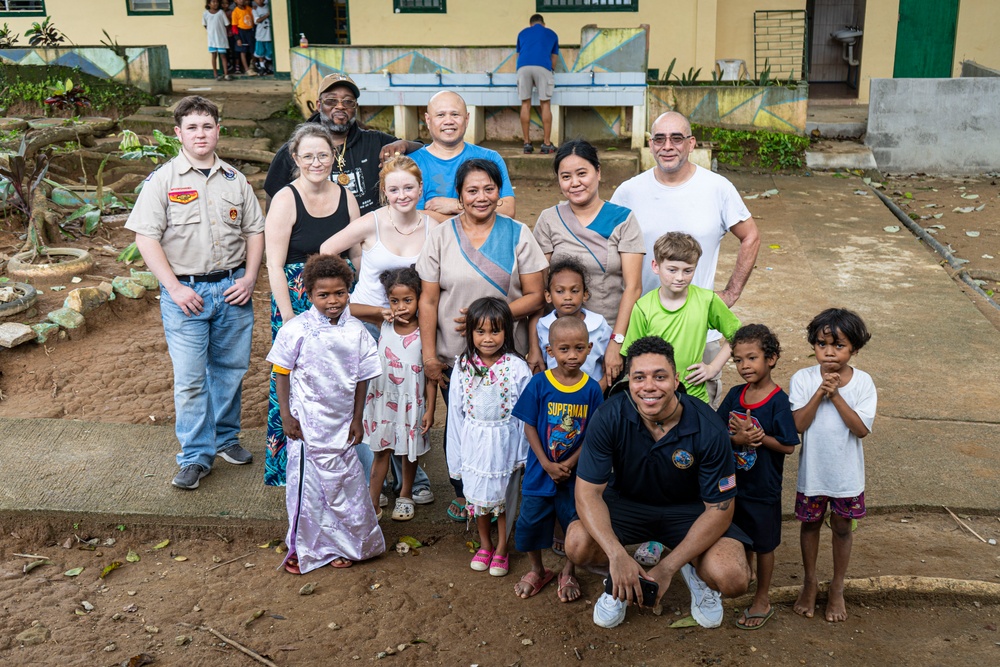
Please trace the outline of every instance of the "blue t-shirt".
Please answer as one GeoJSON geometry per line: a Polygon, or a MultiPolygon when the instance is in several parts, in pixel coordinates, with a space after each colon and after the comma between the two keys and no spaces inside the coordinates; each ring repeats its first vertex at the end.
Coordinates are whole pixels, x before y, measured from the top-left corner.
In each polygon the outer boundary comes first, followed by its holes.
{"type": "Polygon", "coordinates": [[[540,66],[549,70],[553,69],[551,56],[559,54],[558,37],[556,33],[542,24],[537,23],[520,31],[517,38],[516,51],[518,55],[516,64],[517,68],[528,66],[540,66]]]}
{"type": "MultiPolygon", "coordinates": [[[[731,415],[745,420],[747,408],[751,413],[751,420],[768,435],[785,445],[798,445],[800,441],[796,429],[788,396],[780,387],[776,387],[764,400],[756,404],[747,404],[744,399],[748,384],[744,384],[730,389],[717,411],[727,428],[731,415]]],[[[759,502],[780,502],[785,455],[762,446],[732,450],[735,460],[738,497],[759,502]]]]}
{"type": "Polygon", "coordinates": [[[466,142],[462,152],[453,158],[445,160],[435,156],[425,147],[409,155],[421,170],[423,179],[423,195],[417,209],[424,209],[427,200],[437,197],[457,198],[457,192],[455,188],[455,175],[461,164],[467,160],[477,158],[487,159],[497,165],[501,173],[500,197],[515,197],[504,159],[495,151],[466,142]]]}
{"type": "MultiPolygon", "coordinates": [[[[587,423],[596,410],[603,402],[603,396],[598,383],[585,374],[575,386],[568,386],[558,383],[550,370],[533,376],[518,400],[512,413],[517,418],[534,427],[537,431],[548,458],[555,462],[564,460],[573,454],[581,445],[587,423]]],[[[557,486],[543,468],[533,450],[529,448],[522,486],[522,494],[528,496],[552,496],[556,494],[557,486]]],[[[563,485],[575,484],[575,473],[563,485]]]]}

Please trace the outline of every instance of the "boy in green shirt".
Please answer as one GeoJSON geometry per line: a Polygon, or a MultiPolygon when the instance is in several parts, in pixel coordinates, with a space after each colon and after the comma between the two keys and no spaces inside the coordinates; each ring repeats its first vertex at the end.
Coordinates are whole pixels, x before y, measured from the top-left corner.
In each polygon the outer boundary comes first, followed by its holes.
{"type": "Polygon", "coordinates": [[[678,232],[668,232],[655,242],[652,269],[660,278],[660,287],[640,297],[633,309],[621,351],[624,356],[633,342],[645,336],[658,336],[672,344],[679,375],[689,395],[697,397],[708,403],[709,399],[704,383],[719,372],[729,357],[731,349],[728,340],[741,325],[740,321],[714,292],[691,284],[697,263],[702,253],[701,245],[690,235],[678,232]],[[716,329],[726,338],[718,354],[708,365],[702,362],[708,329],[716,329]]]}

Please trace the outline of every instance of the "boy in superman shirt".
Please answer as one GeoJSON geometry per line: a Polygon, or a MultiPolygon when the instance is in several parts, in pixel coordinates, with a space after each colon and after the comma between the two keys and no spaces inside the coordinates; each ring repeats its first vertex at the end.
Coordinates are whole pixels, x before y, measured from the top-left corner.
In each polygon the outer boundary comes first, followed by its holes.
{"type": "MultiPolygon", "coordinates": [[[[516,535],[516,548],[528,554],[532,567],[515,586],[515,593],[522,598],[534,597],[553,577],[554,573],[543,565],[541,551],[552,546],[554,524],[557,519],[564,531],[576,517],[574,491],[575,471],[587,422],[604,399],[598,383],[581,370],[592,348],[584,320],[574,317],[557,318],[550,328],[546,352],[558,362],[556,368],[534,375],[512,411],[513,416],[523,421],[526,438],[530,444],[522,486],[522,497],[516,535]]],[[[558,578],[558,595],[561,602],[571,602],[579,598],[581,593],[573,565],[568,559],[558,578]]]]}

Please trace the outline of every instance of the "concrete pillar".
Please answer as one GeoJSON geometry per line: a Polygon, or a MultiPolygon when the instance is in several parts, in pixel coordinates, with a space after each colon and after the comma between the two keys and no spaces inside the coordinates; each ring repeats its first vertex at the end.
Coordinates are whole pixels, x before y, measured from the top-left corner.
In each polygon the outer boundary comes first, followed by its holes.
{"type": "Polygon", "coordinates": [[[551,141],[553,145],[558,146],[561,144],[564,138],[564,132],[563,113],[561,105],[550,104],[552,117],[551,136],[551,141]]]}
{"type": "Polygon", "coordinates": [[[647,145],[645,136],[647,131],[647,115],[646,104],[632,107],[632,133],[631,146],[633,150],[638,150],[647,145]]]}
{"type": "Polygon", "coordinates": [[[468,106],[469,118],[469,123],[464,138],[467,143],[480,144],[485,138],[485,108],[481,106],[468,106]]]}
{"type": "Polygon", "coordinates": [[[419,135],[419,121],[417,111],[417,107],[400,105],[394,105],[394,134],[401,139],[410,140],[416,140],[419,135]]]}

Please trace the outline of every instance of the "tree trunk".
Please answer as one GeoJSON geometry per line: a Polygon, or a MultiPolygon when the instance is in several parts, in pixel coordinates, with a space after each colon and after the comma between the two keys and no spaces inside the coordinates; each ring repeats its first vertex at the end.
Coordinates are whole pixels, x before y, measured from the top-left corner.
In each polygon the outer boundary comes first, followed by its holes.
{"type": "Polygon", "coordinates": [[[92,136],[94,130],[88,125],[76,125],[71,127],[57,127],[47,128],[39,131],[27,140],[25,150],[25,160],[33,159],[40,150],[48,145],[70,141],[82,143],[92,136]]]}
{"type": "Polygon", "coordinates": [[[24,245],[21,250],[26,251],[40,248],[51,244],[46,224],[46,213],[50,211],[48,196],[49,186],[42,182],[34,191],[31,198],[31,214],[28,227],[28,236],[24,245]]]}

